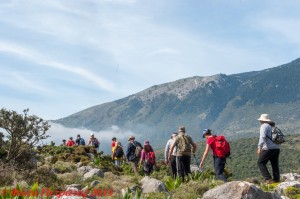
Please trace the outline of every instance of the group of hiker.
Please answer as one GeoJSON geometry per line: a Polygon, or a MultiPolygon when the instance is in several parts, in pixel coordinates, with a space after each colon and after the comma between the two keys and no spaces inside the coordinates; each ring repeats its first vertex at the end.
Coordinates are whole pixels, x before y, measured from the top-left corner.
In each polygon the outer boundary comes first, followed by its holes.
{"type": "MultiPolygon", "coordinates": [[[[85,140],[79,135],[81,134],[78,134],[76,139],[74,142],[73,137],[69,137],[69,139],[67,140],[63,139],[62,142],[60,146],[70,146],[68,147],[77,146],[84,146],[86,145],[85,140]]],[[[98,139],[94,136],[94,133],[91,133],[90,136],[89,141],[87,145],[90,146],[92,146],[96,149],[98,149],[100,145],[100,143],[98,139]]]]}
{"type": "Polygon", "coordinates": [[[156,160],[155,153],[149,141],[147,140],[144,141],[144,145],[142,146],[140,142],[136,141],[134,136],[130,136],[128,139],[128,145],[125,153],[123,147],[121,144],[114,136],[112,139],[112,160],[114,160],[116,166],[120,166],[121,159],[123,158],[128,161],[129,164],[131,164],[133,170],[136,175],[138,174],[138,166],[143,167],[144,174],[146,175],[150,175],[156,165],[156,160]]]}
{"type": "MultiPolygon", "coordinates": [[[[280,144],[284,142],[283,133],[275,126],[275,122],[270,119],[268,114],[262,114],[258,120],[261,124],[260,129],[260,134],[257,152],[259,157],[257,163],[259,170],[264,178],[264,182],[269,183],[278,182],[280,181],[279,162],[280,144]],[[268,169],[267,164],[270,160],[271,163],[273,178],[268,169]]],[[[191,161],[191,156],[195,154],[197,147],[195,143],[191,137],[185,133],[185,126],[180,126],[178,132],[173,133],[167,143],[165,149],[165,161],[170,167],[171,174],[174,179],[177,176],[183,179],[191,173],[190,165],[191,161]]],[[[230,155],[230,146],[223,135],[212,135],[212,130],[208,129],[204,129],[202,132],[202,137],[206,139],[206,146],[202,158],[200,159],[199,168],[201,171],[210,149],[212,152],[214,163],[215,178],[226,182],[227,180],[224,174],[224,171],[226,160],[230,155]]]]}
{"type": "MultiPolygon", "coordinates": [[[[201,136],[206,140],[206,146],[202,157],[199,164],[195,156],[197,146],[192,137],[186,134],[186,130],[184,126],[180,126],[177,132],[172,133],[171,137],[166,144],[164,155],[165,163],[169,165],[172,178],[180,177],[184,181],[185,177],[191,174],[191,158],[193,155],[200,170],[201,170],[210,150],[212,151],[216,179],[226,182],[227,180],[224,174],[224,171],[226,160],[230,155],[230,146],[224,136],[212,134],[212,130],[203,128],[201,136]]],[[[257,153],[259,157],[257,165],[266,183],[279,182],[280,178],[279,169],[279,162],[280,144],[284,142],[283,135],[279,136],[279,141],[274,138],[274,130],[279,130],[281,132],[270,119],[268,114],[262,114],[258,120],[261,124],[260,129],[260,134],[257,153]],[[270,161],[271,163],[273,179],[266,165],[270,161]]],[[[136,141],[134,136],[130,136],[128,139],[128,143],[126,151],[124,149],[120,141],[115,137],[112,138],[111,151],[111,157],[117,167],[121,166],[121,159],[126,160],[132,167],[133,171],[137,176],[138,172],[138,167],[143,167],[144,175],[150,175],[156,166],[156,159],[154,151],[148,140],[144,140],[143,146],[140,142],[136,141]]],[[[63,145],[69,146],[80,145],[85,145],[84,139],[77,135],[77,139],[74,142],[71,136],[67,142],[64,140],[63,145]]],[[[92,132],[88,144],[97,148],[99,147],[100,143],[92,132]]]]}

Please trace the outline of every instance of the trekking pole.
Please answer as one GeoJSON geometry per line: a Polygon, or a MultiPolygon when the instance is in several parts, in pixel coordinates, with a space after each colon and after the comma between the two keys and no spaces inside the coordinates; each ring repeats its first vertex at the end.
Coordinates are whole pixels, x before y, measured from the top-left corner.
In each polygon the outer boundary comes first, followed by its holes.
{"type": "Polygon", "coordinates": [[[198,164],[200,164],[197,159],[194,153],[193,156],[195,160],[197,166],[200,172],[201,172],[200,165],[198,164]]]}

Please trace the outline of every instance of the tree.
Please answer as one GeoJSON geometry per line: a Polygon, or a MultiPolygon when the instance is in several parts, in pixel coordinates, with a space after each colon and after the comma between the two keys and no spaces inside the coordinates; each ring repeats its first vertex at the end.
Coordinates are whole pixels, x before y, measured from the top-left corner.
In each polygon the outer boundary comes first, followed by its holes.
{"type": "Polygon", "coordinates": [[[22,114],[18,114],[17,112],[8,110],[2,108],[0,111],[0,127],[6,131],[6,135],[4,131],[4,133],[6,140],[1,137],[0,143],[2,144],[1,148],[5,150],[5,155],[0,159],[5,163],[10,163],[14,165],[20,165],[24,164],[25,156],[28,162],[33,156],[32,152],[35,146],[37,146],[43,139],[47,139],[50,135],[46,135],[46,131],[51,127],[48,122],[34,115],[28,115],[29,109],[25,109],[22,114]]]}

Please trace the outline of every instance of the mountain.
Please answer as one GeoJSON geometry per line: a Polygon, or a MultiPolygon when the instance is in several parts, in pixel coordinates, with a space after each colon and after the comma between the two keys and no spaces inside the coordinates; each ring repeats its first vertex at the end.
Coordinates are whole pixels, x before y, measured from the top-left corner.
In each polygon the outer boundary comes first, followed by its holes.
{"type": "Polygon", "coordinates": [[[154,146],[163,146],[172,132],[177,130],[178,126],[182,125],[186,126],[187,133],[193,136],[195,140],[199,140],[201,129],[206,128],[213,129],[214,133],[220,134],[224,134],[233,138],[248,137],[257,136],[259,125],[257,118],[263,113],[269,113],[271,117],[284,132],[288,134],[300,132],[300,58],[287,64],[264,70],[231,75],[219,74],[207,77],[201,77],[197,76],[178,80],[173,82],[153,86],[147,89],[119,100],[98,105],[84,110],[64,118],[54,121],[68,127],[84,127],[96,131],[103,130],[115,125],[123,129],[130,130],[135,133],[139,139],[150,139],[154,146]]]}

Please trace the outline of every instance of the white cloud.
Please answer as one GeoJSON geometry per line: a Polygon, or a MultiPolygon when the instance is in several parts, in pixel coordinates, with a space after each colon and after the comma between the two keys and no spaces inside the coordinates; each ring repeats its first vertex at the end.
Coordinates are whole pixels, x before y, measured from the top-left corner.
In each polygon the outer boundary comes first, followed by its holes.
{"type": "Polygon", "coordinates": [[[82,138],[84,138],[87,145],[90,137],[90,134],[93,132],[95,136],[100,142],[100,150],[103,151],[107,154],[109,154],[111,150],[111,141],[112,137],[116,137],[120,142],[121,140],[122,145],[126,147],[127,145],[127,140],[130,135],[136,135],[132,132],[133,131],[120,129],[118,126],[112,126],[111,128],[104,130],[96,132],[88,129],[82,128],[83,129],[77,128],[68,128],[56,123],[54,123],[50,122],[51,127],[47,133],[47,134],[51,136],[46,142],[48,144],[52,141],[54,141],[56,145],[58,145],[62,142],[62,138],[68,140],[69,137],[73,137],[73,139],[76,139],[77,134],[80,134],[82,138]]]}
{"type": "Polygon", "coordinates": [[[98,86],[98,87],[111,92],[114,92],[115,90],[114,84],[103,78],[91,72],[90,71],[74,65],[65,64],[60,62],[54,61],[49,58],[45,57],[41,54],[29,49],[16,45],[3,42],[0,41],[0,51],[7,53],[13,54],[15,56],[23,58],[35,63],[35,64],[39,64],[53,68],[54,68],[74,74],[87,80],[93,83],[98,86]]]}

